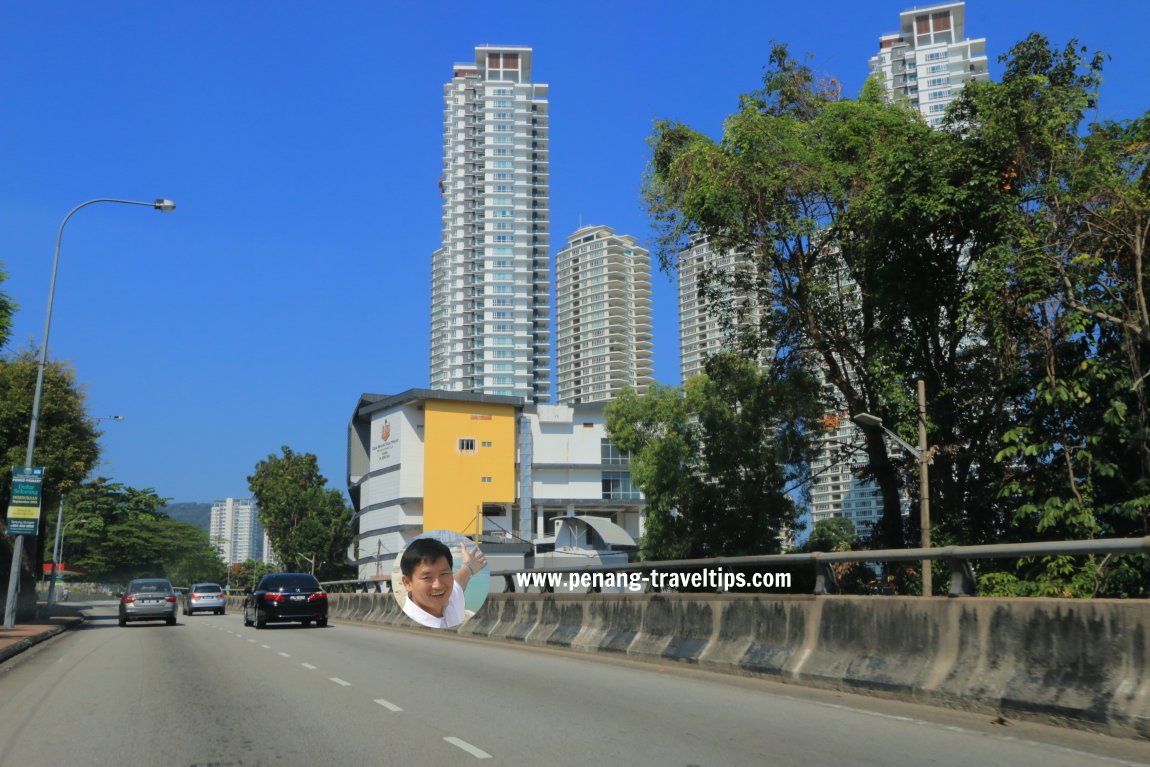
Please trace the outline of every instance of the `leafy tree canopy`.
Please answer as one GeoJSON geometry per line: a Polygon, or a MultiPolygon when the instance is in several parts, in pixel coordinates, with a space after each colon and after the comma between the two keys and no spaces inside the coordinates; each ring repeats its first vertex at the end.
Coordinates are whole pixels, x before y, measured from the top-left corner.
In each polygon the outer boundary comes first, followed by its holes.
{"type": "Polygon", "coordinates": [[[312,565],[307,559],[315,560],[316,577],[337,579],[349,574],[346,552],[353,534],[350,526],[351,510],[340,491],[326,487],[327,481],[319,472],[317,457],[310,453],[298,454],[285,445],[280,456],[270,455],[258,463],[253,474],[248,477],[249,486],[258,504],[260,520],[271,541],[276,558],[288,568],[301,571],[312,571],[312,565]]]}
{"type": "MultiPolygon", "coordinates": [[[[692,238],[707,236],[713,249],[745,254],[753,267],[703,289],[726,313],[731,328],[757,313],[757,332],[740,336],[744,355],[775,348],[825,372],[828,406],[841,417],[872,412],[909,441],[916,440],[915,380],[926,381],[931,467],[932,538],[939,544],[1147,533],[1150,528],[1150,409],[1145,386],[1150,367],[1150,315],[1144,259],[1150,236],[1150,115],[1119,123],[1087,122],[1097,101],[1104,58],[1072,43],[1059,50],[1034,34],[1010,51],[1001,83],[969,83],[951,106],[941,129],[931,129],[915,111],[886,99],[873,79],[855,100],[842,98],[839,87],[776,45],[760,91],[744,96],[718,142],[686,126],[663,121],[655,129],[645,195],[660,232],[656,253],[669,271],[692,238]]],[[[902,500],[915,494],[914,462],[891,448],[878,427],[864,428],[868,467],[860,473],[877,481],[884,504],[876,544],[897,547],[917,539],[916,518],[903,530],[902,500]]],[[[1089,576],[1084,582],[1106,584],[1107,578],[1089,576]]]]}
{"type": "MultiPolygon", "coordinates": [[[[172,521],[161,511],[169,499],[158,496],[152,488],[138,489],[101,477],[82,485],[67,495],[64,510],[63,560],[88,569],[90,579],[97,581],[122,582],[139,577],[167,577],[177,585],[188,585],[193,582],[218,580],[225,575],[224,565],[211,545],[206,532],[194,525],[172,521]]],[[[55,534],[55,520],[53,516],[45,533],[50,546],[55,534]]]]}
{"type": "Polygon", "coordinates": [[[796,529],[798,506],[786,489],[800,470],[806,443],[804,433],[817,412],[814,381],[802,371],[772,366],[773,374],[734,354],[721,354],[707,361],[706,372],[690,379],[684,389],[655,386],[643,398],[627,388],[606,410],[609,439],[618,449],[630,453],[632,480],[647,496],[647,518],[642,554],[650,560],[755,554],[780,551],[782,540],[796,529]]]}

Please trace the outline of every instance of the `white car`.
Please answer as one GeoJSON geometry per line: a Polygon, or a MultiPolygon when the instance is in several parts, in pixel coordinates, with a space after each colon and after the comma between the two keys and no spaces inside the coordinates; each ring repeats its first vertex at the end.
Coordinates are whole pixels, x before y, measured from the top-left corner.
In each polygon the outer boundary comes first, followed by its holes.
{"type": "Polygon", "coordinates": [[[209,611],[220,616],[226,613],[226,596],[224,590],[219,584],[211,583],[201,583],[192,585],[183,595],[183,615],[190,615],[202,611],[209,611]]]}

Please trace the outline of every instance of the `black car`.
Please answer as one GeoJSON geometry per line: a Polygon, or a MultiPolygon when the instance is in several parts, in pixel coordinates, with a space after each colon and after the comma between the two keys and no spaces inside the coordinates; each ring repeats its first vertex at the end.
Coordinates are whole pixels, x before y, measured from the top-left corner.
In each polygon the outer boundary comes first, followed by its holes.
{"type": "Polygon", "coordinates": [[[300,621],[306,627],[314,621],[318,627],[325,627],[328,622],[328,601],[327,594],[314,576],[306,573],[276,573],[265,575],[260,581],[255,591],[246,591],[243,606],[243,618],[245,626],[255,625],[257,629],[265,628],[267,623],[300,621]]]}

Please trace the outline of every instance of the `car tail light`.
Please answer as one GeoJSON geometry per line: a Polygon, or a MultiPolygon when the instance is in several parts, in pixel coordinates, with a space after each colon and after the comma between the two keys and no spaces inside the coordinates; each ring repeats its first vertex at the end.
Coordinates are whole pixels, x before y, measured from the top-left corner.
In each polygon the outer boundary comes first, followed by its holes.
{"type": "Polygon", "coordinates": [[[268,602],[277,603],[284,599],[284,595],[280,593],[265,593],[264,596],[264,600],[268,602]]]}
{"type": "Polygon", "coordinates": [[[136,599],[132,596],[128,595],[123,598],[123,603],[128,604],[133,603],[136,599]]]}
{"type": "Polygon", "coordinates": [[[177,597],[173,595],[172,595],[165,597],[165,601],[172,603],[178,602],[177,601],[177,597]]]}
{"type": "Polygon", "coordinates": [[[203,595],[196,593],[191,593],[190,598],[194,599],[198,599],[202,597],[203,595]]]}
{"type": "Polygon", "coordinates": [[[324,592],[318,592],[310,595],[309,600],[326,600],[328,595],[324,592]]]}

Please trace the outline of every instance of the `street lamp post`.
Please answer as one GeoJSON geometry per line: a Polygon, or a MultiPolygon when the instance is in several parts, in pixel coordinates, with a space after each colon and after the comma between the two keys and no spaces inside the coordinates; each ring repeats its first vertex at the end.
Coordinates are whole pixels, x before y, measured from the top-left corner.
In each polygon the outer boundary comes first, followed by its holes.
{"type": "MultiPolygon", "coordinates": [[[[928,471],[930,456],[927,443],[925,399],[925,385],[923,380],[918,380],[919,422],[919,446],[915,447],[902,439],[892,431],[884,426],[880,417],[867,413],[859,413],[852,418],[859,426],[880,428],[915,459],[919,466],[921,547],[930,548],[929,490],[928,471]]],[[[930,560],[923,560],[921,564],[923,596],[932,596],[932,576],[930,560]]]]}
{"type": "MultiPolygon", "coordinates": [[[[157,199],[152,202],[144,202],[107,198],[98,198],[76,205],[63,219],[58,230],[44,325],[43,339],[40,351],[26,454],[25,468],[32,469],[38,427],[40,406],[47,355],[55,286],[63,231],[69,219],[82,208],[97,203],[116,203],[151,207],[162,212],[175,211],[175,205],[171,200],[157,199]]],[[[25,535],[17,535],[13,547],[4,617],[4,628],[12,628],[15,624],[15,616],[20,582],[20,567],[22,563],[25,535]]]]}
{"type": "Polygon", "coordinates": [[[60,527],[60,521],[64,501],[62,497],[55,535],[50,581],[47,602],[50,608],[55,602],[54,595],[58,566],[62,558],[65,532],[74,525],[81,526],[87,523],[88,519],[74,519],[60,527]]]}

